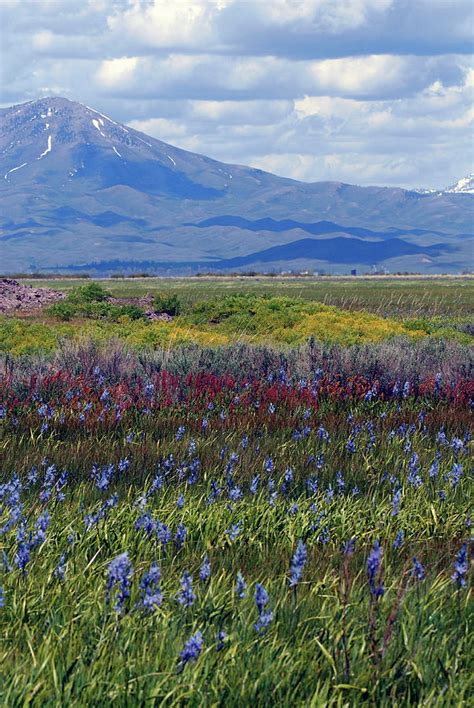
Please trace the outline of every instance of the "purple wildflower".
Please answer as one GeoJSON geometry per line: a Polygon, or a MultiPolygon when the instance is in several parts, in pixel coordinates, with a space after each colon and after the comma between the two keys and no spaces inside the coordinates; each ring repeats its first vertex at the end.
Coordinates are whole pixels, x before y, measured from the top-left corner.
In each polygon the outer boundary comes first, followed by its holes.
{"type": "Polygon", "coordinates": [[[192,662],[196,661],[200,654],[202,649],[203,643],[202,633],[198,631],[186,642],[183,649],[180,654],[181,662],[181,668],[183,668],[188,662],[192,662]]]}
{"type": "Polygon", "coordinates": [[[117,584],[118,590],[114,608],[120,615],[125,603],[130,596],[130,590],[131,578],[133,570],[127,552],[124,552],[110,562],[108,570],[108,577],[106,599],[106,603],[109,603],[112,590],[117,584]]]}
{"type": "Polygon", "coordinates": [[[302,540],[299,540],[297,546],[295,553],[292,559],[290,573],[290,587],[294,587],[300,582],[305,564],[307,559],[307,550],[305,545],[302,540]]]}
{"type": "Polygon", "coordinates": [[[196,596],[193,590],[192,583],[192,577],[186,570],[181,577],[181,589],[177,596],[178,603],[185,607],[193,605],[196,596]]]}

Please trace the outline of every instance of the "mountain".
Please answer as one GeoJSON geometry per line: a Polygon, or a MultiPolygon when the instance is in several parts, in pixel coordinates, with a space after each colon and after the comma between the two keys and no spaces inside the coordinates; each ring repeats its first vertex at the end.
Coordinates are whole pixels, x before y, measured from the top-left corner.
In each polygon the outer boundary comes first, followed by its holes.
{"type": "Polygon", "coordinates": [[[313,268],[345,273],[350,268],[368,269],[373,264],[395,271],[454,272],[472,266],[473,192],[463,180],[445,192],[424,193],[387,187],[360,187],[338,182],[303,183],[240,165],[229,165],[172,146],[127,127],[89,107],[56,96],[0,109],[0,252],[2,272],[30,270],[87,270],[99,273],[145,268],[170,273],[233,269],[313,268]]]}
{"type": "Polygon", "coordinates": [[[474,194],[474,173],[472,173],[465,177],[460,179],[456,184],[446,189],[444,193],[470,194],[474,194]]]}

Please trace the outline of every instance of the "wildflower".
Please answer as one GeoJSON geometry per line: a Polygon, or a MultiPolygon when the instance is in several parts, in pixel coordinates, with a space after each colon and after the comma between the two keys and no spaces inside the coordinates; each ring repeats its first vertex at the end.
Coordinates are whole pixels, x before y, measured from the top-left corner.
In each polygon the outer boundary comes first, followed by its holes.
{"type": "Polygon", "coordinates": [[[458,463],[454,463],[451,471],[446,476],[446,480],[450,482],[452,488],[455,488],[458,484],[462,476],[463,472],[463,466],[458,463]]]}
{"type": "Polygon", "coordinates": [[[184,542],[187,532],[187,530],[185,526],[180,522],[177,529],[174,540],[176,548],[179,549],[181,548],[184,542]]]}
{"type": "Polygon", "coordinates": [[[194,662],[199,656],[202,650],[203,642],[202,634],[199,630],[186,642],[183,649],[180,654],[181,662],[181,666],[182,670],[189,661],[194,662]]]}
{"type": "Polygon", "coordinates": [[[263,632],[271,622],[273,618],[273,612],[270,610],[266,612],[264,611],[269,599],[268,594],[264,587],[258,582],[256,586],[255,600],[259,616],[258,622],[254,624],[254,629],[259,633],[263,632]]]}
{"type": "Polygon", "coordinates": [[[139,587],[141,591],[141,603],[144,609],[149,612],[154,612],[156,608],[160,606],[162,601],[162,594],[158,585],[161,575],[159,567],[157,563],[153,562],[150,567],[150,570],[144,573],[139,583],[139,587]]]}
{"type": "Polygon", "coordinates": [[[313,477],[308,478],[306,482],[306,486],[308,491],[311,495],[316,494],[318,490],[318,480],[316,476],[311,476],[313,477]]]}
{"type": "Polygon", "coordinates": [[[436,437],[436,441],[440,444],[446,446],[450,445],[447,437],[443,429],[441,429],[438,433],[436,437]]]}
{"type": "Polygon", "coordinates": [[[402,493],[400,488],[398,487],[394,492],[391,503],[392,505],[392,516],[394,516],[398,515],[399,511],[399,507],[402,493]]]}
{"type": "Polygon", "coordinates": [[[414,577],[418,580],[423,580],[425,577],[425,570],[422,564],[414,556],[413,560],[413,564],[411,573],[412,577],[414,577]]]}
{"type": "Polygon", "coordinates": [[[154,391],[155,386],[151,383],[147,383],[149,384],[146,384],[145,389],[144,389],[146,397],[150,399],[152,398],[154,391]]]}
{"type": "Polygon", "coordinates": [[[328,543],[330,539],[330,535],[328,530],[326,526],[324,526],[321,531],[321,533],[319,537],[318,536],[318,541],[323,544],[324,544],[328,543]]]}
{"type": "Polygon", "coordinates": [[[423,485],[422,479],[419,474],[419,468],[420,470],[418,454],[415,451],[410,459],[409,466],[408,483],[417,488],[423,485]]]}
{"type": "Polygon", "coordinates": [[[336,474],[336,485],[338,490],[338,494],[343,494],[345,489],[345,483],[343,477],[342,472],[338,471],[336,474]]]}
{"type": "Polygon", "coordinates": [[[114,609],[120,614],[122,611],[125,603],[130,596],[130,590],[131,578],[133,570],[127,552],[121,554],[111,561],[108,568],[108,577],[106,599],[107,605],[110,601],[110,595],[115,585],[119,585],[114,609]]]}
{"type": "Polygon", "coordinates": [[[296,503],[292,503],[292,504],[289,509],[289,511],[288,513],[292,516],[297,514],[298,512],[298,506],[296,503]]]}
{"type": "Polygon", "coordinates": [[[185,433],[185,427],[183,426],[179,426],[176,434],[176,438],[179,442],[182,439],[185,433]]]}
{"type": "Polygon", "coordinates": [[[342,551],[342,555],[348,556],[352,555],[355,549],[356,539],[355,537],[354,537],[344,543],[343,546],[342,551]]]}
{"type": "Polygon", "coordinates": [[[209,505],[213,504],[220,494],[222,490],[221,489],[218,485],[215,480],[211,480],[211,492],[207,499],[207,504],[209,505]]]}
{"type": "Polygon", "coordinates": [[[211,572],[210,562],[207,553],[206,555],[200,569],[199,576],[201,580],[201,581],[205,582],[209,579],[211,572]]]}
{"type": "Polygon", "coordinates": [[[149,512],[145,512],[136,520],[135,524],[135,528],[138,530],[143,529],[148,536],[155,528],[155,523],[150,513],[149,512]]]}
{"type": "Polygon", "coordinates": [[[355,442],[353,438],[349,438],[349,439],[346,446],[348,452],[353,454],[356,453],[357,450],[355,442]]]}
{"type": "Polygon", "coordinates": [[[246,591],[246,584],[244,579],[240,571],[239,571],[237,575],[237,579],[235,587],[235,592],[239,600],[244,598],[246,594],[245,589],[246,591]]]}
{"type": "Polygon", "coordinates": [[[2,587],[0,585],[0,608],[3,608],[5,604],[4,595],[2,587]]]}
{"type": "Polygon", "coordinates": [[[373,596],[377,598],[384,594],[384,585],[380,578],[380,569],[382,554],[382,549],[380,546],[378,541],[375,541],[373,548],[367,560],[367,569],[370,591],[373,596]]]}
{"type": "Polygon", "coordinates": [[[459,589],[466,586],[466,582],[465,577],[467,573],[468,569],[467,543],[464,543],[461,548],[457,554],[454,566],[455,571],[452,576],[452,580],[456,583],[457,588],[459,589]]]}
{"type": "Polygon", "coordinates": [[[256,587],[255,600],[259,614],[263,614],[262,613],[269,599],[268,594],[263,585],[257,582],[256,587]]]}
{"type": "Polygon", "coordinates": [[[285,473],[284,475],[283,482],[281,486],[281,490],[283,494],[286,494],[293,480],[293,472],[291,468],[288,468],[285,473]]]}
{"type": "Polygon", "coordinates": [[[171,541],[172,537],[172,533],[169,527],[165,523],[157,522],[155,530],[158,539],[162,544],[163,548],[171,541]]]}
{"type": "Polygon", "coordinates": [[[292,559],[290,573],[290,587],[296,586],[300,582],[305,564],[307,559],[307,550],[305,545],[302,540],[299,540],[297,546],[295,553],[292,559]]]}
{"type": "Polygon", "coordinates": [[[66,569],[65,567],[66,561],[66,554],[62,553],[60,557],[59,561],[54,570],[53,574],[55,578],[61,581],[63,581],[65,577],[65,573],[66,569]]]}
{"type": "Polygon", "coordinates": [[[121,473],[125,472],[129,467],[130,466],[130,462],[128,458],[124,458],[119,461],[118,466],[118,471],[121,473]]]}
{"type": "Polygon", "coordinates": [[[183,508],[185,504],[185,498],[183,494],[182,495],[181,493],[176,502],[176,505],[178,509],[183,509],[183,508]]]}
{"type": "Polygon", "coordinates": [[[8,574],[11,570],[11,566],[9,562],[8,556],[5,550],[3,548],[2,553],[2,571],[4,574],[8,574]]]}
{"type": "Polygon", "coordinates": [[[451,442],[451,447],[454,453],[455,459],[457,459],[458,455],[462,452],[464,445],[463,441],[461,439],[454,437],[451,442]]]}
{"type": "Polygon", "coordinates": [[[230,500],[234,502],[238,500],[243,497],[243,494],[241,490],[238,486],[233,486],[230,490],[229,492],[229,496],[230,500]]]}
{"type": "Polygon", "coordinates": [[[437,459],[433,461],[433,462],[429,469],[428,473],[430,478],[434,478],[437,477],[439,470],[439,466],[438,461],[437,459]]]}
{"type": "Polygon", "coordinates": [[[177,596],[178,603],[185,607],[192,606],[196,597],[192,585],[192,577],[186,570],[181,577],[181,589],[177,596]]]}
{"type": "Polygon", "coordinates": [[[271,457],[268,457],[265,461],[265,470],[270,473],[274,471],[274,465],[273,461],[271,457]]]}
{"type": "Polygon", "coordinates": [[[231,526],[229,530],[228,528],[225,532],[228,536],[231,541],[234,541],[241,532],[242,530],[242,522],[240,521],[231,526]]]}
{"type": "Polygon", "coordinates": [[[38,518],[35,524],[36,531],[33,537],[32,544],[33,547],[39,545],[45,541],[46,537],[46,531],[49,526],[50,522],[50,516],[47,508],[38,518]]]}
{"type": "Polygon", "coordinates": [[[225,640],[227,639],[227,635],[225,631],[224,630],[220,630],[217,634],[217,648],[216,646],[217,651],[221,651],[224,647],[225,640]]]}
{"type": "Polygon", "coordinates": [[[207,430],[209,423],[207,418],[203,418],[202,420],[201,427],[204,432],[207,430]]]}
{"type": "Polygon", "coordinates": [[[257,493],[258,488],[260,480],[260,476],[261,475],[257,474],[252,479],[250,486],[250,493],[254,495],[257,493]]]}
{"type": "Polygon", "coordinates": [[[397,535],[394,542],[393,543],[393,548],[397,549],[402,545],[404,538],[404,534],[403,530],[400,530],[397,534],[397,535]]]}

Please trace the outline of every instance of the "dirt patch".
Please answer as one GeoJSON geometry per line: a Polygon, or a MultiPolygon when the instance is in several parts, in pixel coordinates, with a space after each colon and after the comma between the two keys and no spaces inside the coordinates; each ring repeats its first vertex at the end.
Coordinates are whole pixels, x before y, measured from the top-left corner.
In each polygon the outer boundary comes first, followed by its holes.
{"type": "Polygon", "coordinates": [[[52,289],[44,288],[34,288],[30,286],[23,285],[14,279],[0,279],[0,313],[19,312],[26,312],[47,306],[65,298],[64,293],[52,289]]]}

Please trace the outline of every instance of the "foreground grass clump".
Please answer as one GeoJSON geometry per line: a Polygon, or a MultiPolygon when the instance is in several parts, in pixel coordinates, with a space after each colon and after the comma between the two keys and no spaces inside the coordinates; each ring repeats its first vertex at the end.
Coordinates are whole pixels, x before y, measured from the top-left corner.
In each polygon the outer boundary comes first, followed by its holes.
{"type": "Polygon", "coordinates": [[[324,356],[314,343],[303,356],[240,349],[240,368],[232,369],[232,353],[205,353],[197,366],[199,351],[178,351],[160,360],[110,352],[108,360],[79,350],[66,369],[8,361],[0,387],[3,457],[0,484],[0,697],[3,704],[123,705],[153,703],[197,705],[459,705],[468,704],[474,688],[468,650],[470,618],[469,515],[472,504],[470,415],[474,394],[469,361],[435,360],[445,373],[408,369],[409,354],[387,344],[379,376],[365,355],[365,371],[341,351],[321,367],[324,356]]]}

